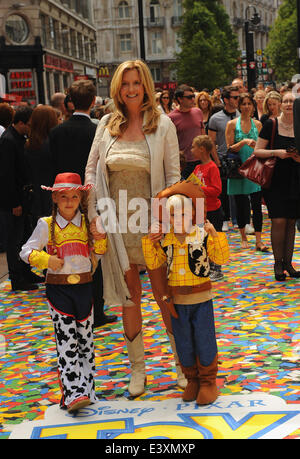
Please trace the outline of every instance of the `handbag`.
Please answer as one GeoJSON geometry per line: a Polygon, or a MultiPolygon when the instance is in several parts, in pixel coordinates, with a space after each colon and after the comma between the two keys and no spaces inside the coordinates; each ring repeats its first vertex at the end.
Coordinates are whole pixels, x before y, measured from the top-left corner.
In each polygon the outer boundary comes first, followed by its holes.
{"type": "MultiPolygon", "coordinates": [[[[270,187],[275,165],[277,160],[277,157],[259,158],[253,154],[240,166],[239,171],[242,176],[259,185],[263,188],[268,188],[270,187]]],[[[271,142],[270,141],[269,149],[273,148],[276,126],[276,120],[272,119],[273,123],[271,142]]]]}
{"type": "Polygon", "coordinates": [[[241,157],[230,149],[226,152],[226,156],[222,157],[220,161],[221,162],[220,173],[221,177],[226,179],[230,178],[231,179],[242,178],[239,172],[239,169],[242,164],[241,157]]]}

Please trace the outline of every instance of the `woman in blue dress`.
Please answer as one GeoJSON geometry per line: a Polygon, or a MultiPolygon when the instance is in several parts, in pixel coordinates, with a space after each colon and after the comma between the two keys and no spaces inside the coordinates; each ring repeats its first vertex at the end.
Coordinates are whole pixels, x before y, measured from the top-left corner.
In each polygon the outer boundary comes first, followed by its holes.
{"type": "MultiPolygon", "coordinates": [[[[269,250],[261,241],[262,223],[263,221],[261,199],[262,199],[260,186],[243,177],[235,179],[228,179],[227,186],[227,191],[228,195],[233,195],[235,200],[237,221],[242,240],[241,247],[245,249],[249,247],[245,230],[246,223],[249,223],[251,211],[250,206],[250,201],[253,214],[253,224],[255,232],[256,242],[256,249],[264,252],[269,250]]],[[[228,122],[225,133],[226,137],[227,147],[239,154],[242,162],[246,161],[253,152],[258,136],[262,126],[260,122],[252,118],[255,109],[255,105],[252,96],[248,93],[242,93],[239,97],[238,107],[241,114],[240,117],[234,119],[228,122]]]]}

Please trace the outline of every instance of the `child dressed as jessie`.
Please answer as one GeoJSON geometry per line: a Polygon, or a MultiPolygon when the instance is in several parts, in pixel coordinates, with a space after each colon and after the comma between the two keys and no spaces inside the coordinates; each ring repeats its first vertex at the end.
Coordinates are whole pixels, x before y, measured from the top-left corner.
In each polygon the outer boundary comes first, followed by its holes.
{"type": "Polygon", "coordinates": [[[216,382],[218,354],[215,330],[212,296],[212,286],[209,276],[210,267],[209,259],[219,265],[226,263],[229,257],[229,248],[225,233],[218,233],[210,222],[205,219],[205,196],[200,186],[188,181],[183,181],[175,184],[159,193],[156,197],[162,202],[162,198],[167,198],[165,207],[170,214],[171,229],[163,236],[162,223],[164,219],[160,214],[160,223],[152,226],[149,234],[142,239],[143,250],[147,268],[154,271],[167,262],[167,279],[165,279],[164,297],[171,313],[172,325],[179,359],[182,370],[188,382],[183,394],[183,401],[194,401],[200,405],[210,404],[218,397],[218,391],[216,382]]]}
{"type": "Polygon", "coordinates": [[[59,382],[62,394],[60,405],[62,409],[67,409],[70,413],[98,401],[95,391],[94,375],[95,370],[93,334],[93,303],[92,280],[92,266],[95,254],[100,255],[107,250],[107,240],[104,232],[101,239],[94,241],[90,230],[87,214],[87,194],[92,185],[82,185],[80,176],[75,173],[61,173],[56,176],[53,187],[42,186],[43,189],[51,191],[53,204],[52,216],[40,218],[33,233],[22,249],[20,256],[27,263],[40,269],[47,269],[46,284],[46,295],[54,327],[56,342],[59,382]]]}

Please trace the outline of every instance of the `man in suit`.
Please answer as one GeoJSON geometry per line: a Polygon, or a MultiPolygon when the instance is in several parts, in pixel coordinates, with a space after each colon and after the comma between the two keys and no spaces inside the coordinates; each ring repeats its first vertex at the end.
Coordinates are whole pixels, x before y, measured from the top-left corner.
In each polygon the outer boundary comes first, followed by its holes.
{"type": "MultiPolygon", "coordinates": [[[[71,86],[68,93],[74,105],[75,110],[72,116],[68,120],[54,128],[49,135],[49,139],[50,153],[52,158],[54,171],[55,175],[65,172],[74,172],[79,174],[83,184],[85,177],[85,169],[91,147],[95,134],[97,126],[91,120],[90,115],[90,111],[94,104],[96,95],[96,89],[93,83],[89,80],[77,80],[71,86]]],[[[94,327],[98,327],[107,323],[111,323],[117,320],[117,316],[104,314],[103,285],[101,262],[99,262],[98,266],[93,276],[94,314],[94,327]]]]}
{"type": "Polygon", "coordinates": [[[17,109],[15,113],[13,123],[5,131],[0,139],[0,207],[2,220],[1,221],[5,228],[5,245],[7,262],[12,291],[23,290],[21,291],[33,290],[39,288],[36,284],[41,282],[45,279],[31,272],[30,266],[22,261],[19,256],[22,244],[26,241],[29,236],[27,225],[26,194],[25,188],[29,183],[29,173],[24,154],[24,149],[26,137],[29,133],[32,108],[26,106],[22,106],[17,109]]]}

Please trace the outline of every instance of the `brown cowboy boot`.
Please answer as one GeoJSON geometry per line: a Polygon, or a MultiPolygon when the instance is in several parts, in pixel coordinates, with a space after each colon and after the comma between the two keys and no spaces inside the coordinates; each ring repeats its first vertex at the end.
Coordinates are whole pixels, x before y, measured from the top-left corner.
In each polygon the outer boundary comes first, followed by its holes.
{"type": "Polygon", "coordinates": [[[185,376],[187,380],[187,384],[182,396],[183,401],[184,401],[188,402],[196,400],[197,395],[199,391],[199,386],[198,369],[196,363],[194,366],[188,367],[184,367],[184,366],[180,364],[182,371],[185,376]]]}
{"type": "Polygon", "coordinates": [[[218,396],[219,392],[216,383],[216,377],[218,369],[218,353],[211,364],[207,366],[203,366],[200,362],[198,358],[197,359],[198,372],[200,387],[196,400],[197,405],[206,405],[211,403],[215,401],[218,396]]]}

